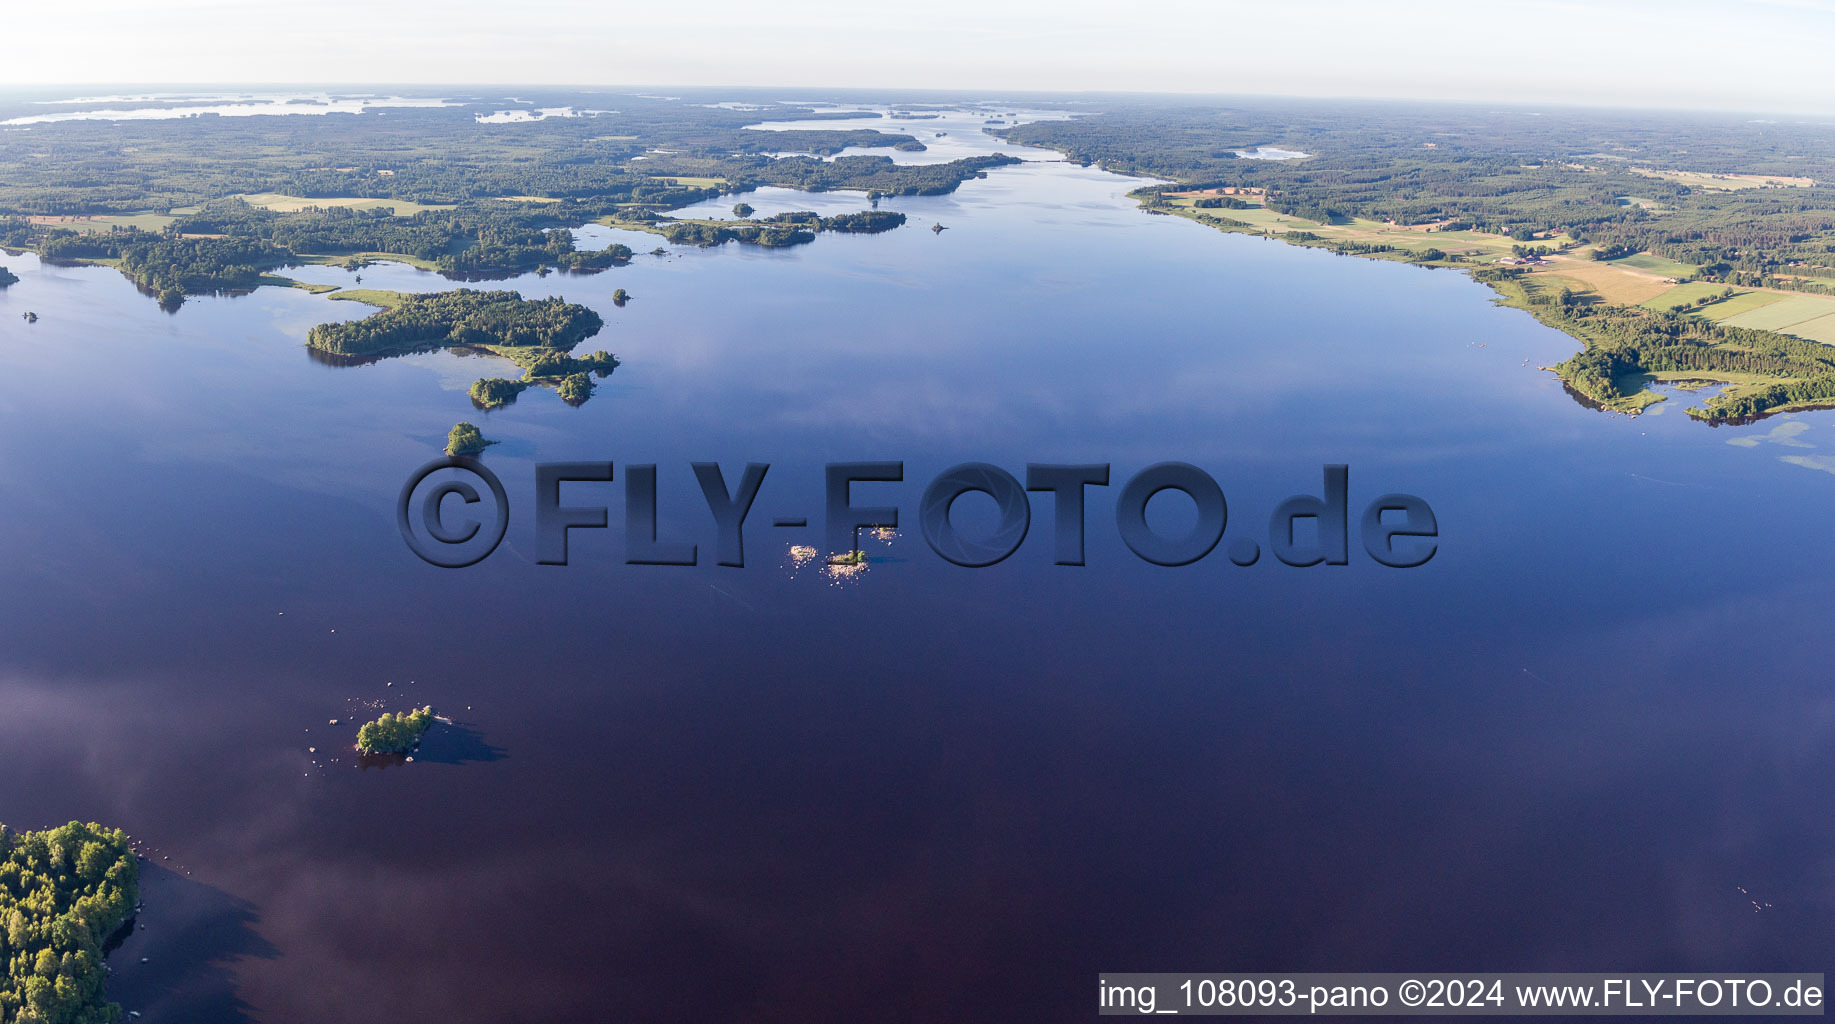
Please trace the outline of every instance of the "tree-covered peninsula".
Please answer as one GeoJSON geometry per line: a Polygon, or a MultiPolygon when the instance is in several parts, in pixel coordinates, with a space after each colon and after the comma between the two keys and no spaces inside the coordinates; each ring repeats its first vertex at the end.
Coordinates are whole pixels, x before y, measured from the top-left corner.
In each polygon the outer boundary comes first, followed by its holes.
{"type": "Polygon", "coordinates": [[[8,268],[4,266],[0,266],[0,288],[4,288],[15,283],[20,279],[17,276],[10,272],[8,268]]]}
{"type": "Polygon", "coordinates": [[[358,750],[365,754],[409,754],[416,748],[435,720],[434,710],[430,705],[399,715],[384,712],[379,718],[360,727],[357,740],[358,750]]]}
{"type": "Polygon", "coordinates": [[[102,962],[109,939],[129,921],[138,903],[138,865],[124,832],[75,822],[42,832],[15,832],[0,824],[0,959],[7,967],[0,985],[0,1024],[111,1024],[122,1019],[121,1007],[103,999],[106,970],[102,962]]]}

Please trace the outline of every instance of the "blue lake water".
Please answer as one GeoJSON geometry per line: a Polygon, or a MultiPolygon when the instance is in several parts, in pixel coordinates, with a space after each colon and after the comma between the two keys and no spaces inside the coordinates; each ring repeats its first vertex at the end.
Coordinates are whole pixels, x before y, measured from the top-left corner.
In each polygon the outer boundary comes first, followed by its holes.
{"type": "MultiPolygon", "coordinates": [[[[1575,346],[1455,273],[1345,258],[1142,214],[1124,194],[1138,182],[1054,161],[993,170],[950,196],[885,200],[912,222],[883,236],[826,235],[793,250],[671,248],[599,275],[528,275],[503,285],[592,305],[623,365],[578,409],[541,390],[484,414],[464,394],[472,379],[514,373],[504,361],[442,352],[339,368],[308,357],[306,330],[367,308],[275,287],[162,311],[114,271],[4,258],[23,280],[0,293],[0,624],[0,819],[24,828],[90,818],[126,828],[148,847],[145,925],[115,957],[114,997],[158,1020],[576,1020],[615,1004],[628,1019],[831,1020],[1068,1019],[1090,1013],[1089,981],[1101,970],[1815,970],[1832,946],[1835,702],[1829,692],[1835,413],[1712,430],[1670,408],[1633,420],[1584,410],[1544,371],[1575,346]],[[1385,491],[1421,495],[1439,516],[1440,553],[1421,569],[1385,569],[1353,547],[1350,566],[1145,564],[1118,540],[1113,495],[1134,471],[1166,459],[1203,466],[1227,493],[1231,538],[1267,539],[1267,514],[1288,494],[1319,493],[1323,463],[1349,464],[1351,514],[1385,491]],[[1035,497],[1032,535],[1011,559],[982,571],[951,566],[925,547],[914,514],[926,481],[959,462],[1110,462],[1114,486],[1089,492],[1086,567],[1052,565],[1050,498],[1035,497]],[[515,509],[503,548],[471,570],[439,571],[410,554],[393,521],[396,491],[459,419],[479,424],[515,509]],[[904,528],[851,577],[794,564],[791,545],[820,545],[824,462],[902,459],[904,483],[860,485],[858,502],[900,505],[904,528]],[[566,501],[609,506],[612,530],[574,532],[569,567],[535,565],[533,464],[611,459],[620,482],[567,485],[566,501]],[[720,568],[690,461],[772,464],[746,532],[746,569],[720,568]],[[702,545],[697,567],[624,565],[622,479],[638,463],[659,465],[661,536],[702,545]],[[413,702],[451,714],[415,764],[362,771],[348,755],[356,721],[413,702]]],[[[457,284],[398,265],[366,268],[362,287],[432,290],[457,284]]],[[[860,209],[860,197],[762,195],[756,208],[860,209]]],[[[1191,516],[1167,495],[1149,516],[1170,534],[1191,516]]],[[[973,495],[958,506],[965,526],[991,521],[973,495]]],[[[342,282],[350,272],[319,266],[297,277],[342,282]]]]}

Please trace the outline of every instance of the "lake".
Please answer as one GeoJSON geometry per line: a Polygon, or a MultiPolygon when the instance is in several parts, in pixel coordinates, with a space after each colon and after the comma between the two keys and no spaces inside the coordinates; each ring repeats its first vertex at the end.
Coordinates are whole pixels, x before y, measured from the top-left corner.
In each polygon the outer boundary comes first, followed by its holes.
{"type": "MultiPolygon", "coordinates": [[[[504,286],[591,305],[623,365],[578,409],[539,389],[488,415],[465,397],[471,380],[515,373],[498,358],[435,353],[338,368],[307,356],[306,330],[368,309],[291,289],[195,299],[169,315],[115,271],[4,260],[23,280],[0,293],[0,566],[0,763],[6,823],[35,829],[77,818],[125,827],[145,847],[143,928],[113,958],[112,996],[150,1021],[710,1019],[784,1021],[1075,1019],[1090,1013],[1099,970],[1815,970],[1834,943],[1835,703],[1829,692],[1835,413],[1711,429],[1682,415],[1685,396],[1638,419],[1582,409],[1546,371],[1576,346],[1457,273],[1336,256],[1137,211],[1128,180],[924,120],[876,125],[1029,158],[941,197],[885,199],[911,222],[882,236],[825,235],[791,250],[673,248],[599,275],[522,276],[504,286]],[[1139,469],[1169,459],[1204,467],[1229,499],[1226,538],[1260,538],[1281,498],[1320,492],[1323,464],[1349,464],[1351,515],[1386,491],[1421,495],[1439,517],[1440,551],[1420,569],[1385,569],[1353,546],[1349,566],[1233,565],[1222,548],[1182,569],[1146,564],[1121,544],[1114,494],[1139,469]],[[1113,486],[1089,490],[1086,566],[1052,565],[1050,497],[1035,496],[1031,536],[1006,562],[971,571],[930,552],[917,527],[918,495],[942,469],[963,462],[1111,463],[1113,486]],[[396,492],[460,419],[480,425],[514,508],[503,547],[469,570],[436,570],[409,552],[393,521],[396,492]],[[902,528],[851,575],[795,562],[791,545],[820,545],[824,463],[902,459],[905,482],[857,485],[857,503],[899,505],[902,528]],[[610,506],[612,530],[574,530],[568,567],[536,565],[533,464],[611,459],[620,483],[566,485],[566,502],[610,506]],[[746,529],[746,568],[722,568],[690,461],[772,465],[746,529]],[[697,567],[624,565],[622,479],[639,463],[658,465],[661,537],[700,544],[697,567]],[[424,702],[448,714],[415,763],[365,771],[349,754],[357,721],[424,702]]],[[[859,195],[725,197],[708,208],[860,210],[859,195]]],[[[457,284],[398,264],[365,268],[362,287],[431,290],[457,284]]],[[[991,525],[991,501],[970,494],[956,507],[965,531],[991,525]]],[[[1193,512],[1166,494],[1148,519],[1178,534],[1193,512]]],[[[585,229],[584,240],[653,249],[661,239],[585,229]]],[[[315,266],[297,277],[342,284],[351,272],[315,266]]]]}

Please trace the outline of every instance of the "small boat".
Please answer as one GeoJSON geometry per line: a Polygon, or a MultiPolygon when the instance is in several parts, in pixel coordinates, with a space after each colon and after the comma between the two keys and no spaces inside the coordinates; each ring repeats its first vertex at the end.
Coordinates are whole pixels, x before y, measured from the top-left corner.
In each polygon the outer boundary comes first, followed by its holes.
{"type": "Polygon", "coordinates": [[[22,314],[22,319],[28,322],[36,322],[38,319],[38,315],[34,312],[29,311],[22,314]]]}

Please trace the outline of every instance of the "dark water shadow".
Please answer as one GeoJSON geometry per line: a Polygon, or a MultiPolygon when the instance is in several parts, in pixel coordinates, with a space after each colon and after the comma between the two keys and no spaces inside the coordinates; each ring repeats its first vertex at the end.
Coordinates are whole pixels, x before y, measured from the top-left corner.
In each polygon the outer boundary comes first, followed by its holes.
{"type": "Polygon", "coordinates": [[[478,730],[466,725],[442,723],[428,732],[415,756],[418,762],[456,765],[500,761],[508,757],[504,750],[489,743],[478,730]]]}
{"type": "Polygon", "coordinates": [[[255,930],[260,920],[253,904],[145,860],[140,865],[140,894],[145,907],[108,961],[111,972],[105,997],[150,1020],[186,1021],[190,1024],[240,1024],[252,1021],[251,1008],[236,995],[234,964],[245,959],[274,959],[282,954],[255,930]]]}
{"type": "MultiPolygon", "coordinates": [[[[505,357],[487,348],[468,345],[446,345],[430,343],[423,345],[399,348],[384,352],[355,355],[329,352],[309,345],[303,346],[310,360],[323,365],[337,367],[351,367],[371,365],[392,358],[444,351],[457,356],[501,359],[505,357]]],[[[572,345],[565,349],[555,349],[562,352],[571,351],[572,345]]]]}
{"type": "Polygon", "coordinates": [[[357,763],[362,770],[383,770],[406,766],[410,756],[417,763],[456,765],[501,761],[509,756],[504,750],[487,742],[480,731],[469,726],[442,722],[430,730],[411,754],[387,753],[357,754],[357,763]]]}

